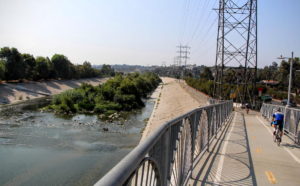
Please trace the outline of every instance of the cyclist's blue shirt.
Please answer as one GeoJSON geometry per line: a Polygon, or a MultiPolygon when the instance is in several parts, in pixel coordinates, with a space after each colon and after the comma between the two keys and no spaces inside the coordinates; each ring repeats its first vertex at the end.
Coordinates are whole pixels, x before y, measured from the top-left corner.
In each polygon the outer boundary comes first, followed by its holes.
{"type": "Polygon", "coordinates": [[[285,116],[281,113],[274,113],[273,115],[273,119],[274,117],[276,121],[283,121],[284,117],[285,116]]]}

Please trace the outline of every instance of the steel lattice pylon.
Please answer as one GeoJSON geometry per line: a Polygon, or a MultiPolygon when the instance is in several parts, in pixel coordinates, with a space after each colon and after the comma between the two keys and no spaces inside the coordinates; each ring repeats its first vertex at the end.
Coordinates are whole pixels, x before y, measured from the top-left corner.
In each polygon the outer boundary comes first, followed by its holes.
{"type": "Polygon", "coordinates": [[[236,81],[235,83],[240,90],[239,94],[241,102],[249,101],[254,102],[254,91],[256,87],[257,56],[257,0],[220,0],[219,4],[218,13],[219,17],[218,26],[217,45],[215,66],[214,97],[221,99],[225,97],[223,88],[224,84],[224,76],[227,74],[223,72],[229,67],[233,67],[240,72],[242,71],[241,77],[236,77],[236,81]]]}

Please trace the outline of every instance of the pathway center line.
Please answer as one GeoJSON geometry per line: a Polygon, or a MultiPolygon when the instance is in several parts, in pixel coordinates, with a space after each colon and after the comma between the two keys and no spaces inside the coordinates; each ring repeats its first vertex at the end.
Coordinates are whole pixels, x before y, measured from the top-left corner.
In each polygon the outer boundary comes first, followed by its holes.
{"type": "MultiPolygon", "coordinates": [[[[288,149],[285,147],[282,148],[287,152],[288,152],[289,155],[298,163],[300,163],[300,159],[288,149]]],[[[269,128],[265,125],[263,121],[261,121],[261,120],[257,115],[256,117],[262,124],[269,132],[272,136],[273,134],[273,133],[270,128],[269,128]]]]}
{"type": "Polygon", "coordinates": [[[265,171],[265,173],[268,179],[271,184],[276,184],[277,182],[276,178],[275,177],[271,171],[265,171]]]}
{"type": "Polygon", "coordinates": [[[224,161],[225,155],[227,148],[228,144],[228,140],[230,139],[232,131],[233,131],[236,121],[236,112],[235,112],[233,124],[231,127],[231,128],[227,136],[226,137],[224,145],[221,152],[221,156],[219,161],[218,164],[216,174],[214,181],[215,184],[219,184],[221,178],[222,172],[224,161]]]}

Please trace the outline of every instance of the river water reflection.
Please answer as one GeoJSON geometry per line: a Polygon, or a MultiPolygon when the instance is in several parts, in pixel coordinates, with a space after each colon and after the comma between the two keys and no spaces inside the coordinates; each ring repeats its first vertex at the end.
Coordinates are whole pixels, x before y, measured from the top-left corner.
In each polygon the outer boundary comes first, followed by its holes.
{"type": "Polygon", "coordinates": [[[69,119],[60,118],[51,113],[41,113],[37,111],[25,111],[21,113],[7,117],[2,115],[0,118],[0,185],[92,185],[96,182],[109,170],[137,145],[141,136],[141,132],[145,126],[145,119],[150,117],[155,101],[150,99],[146,101],[146,106],[138,113],[132,114],[125,123],[106,123],[99,120],[97,116],[77,115],[69,119]]]}

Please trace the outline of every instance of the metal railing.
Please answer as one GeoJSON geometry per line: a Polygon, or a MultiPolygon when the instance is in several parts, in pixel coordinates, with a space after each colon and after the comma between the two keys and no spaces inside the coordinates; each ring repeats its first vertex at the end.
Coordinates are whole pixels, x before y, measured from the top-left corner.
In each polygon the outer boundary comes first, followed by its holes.
{"type": "Polygon", "coordinates": [[[134,185],[140,186],[153,185],[161,186],[170,185],[184,185],[190,176],[192,168],[194,162],[201,153],[209,149],[209,145],[212,138],[214,138],[221,127],[229,117],[232,111],[233,103],[229,101],[221,103],[198,108],[179,117],[162,125],[147,138],[136,147],[99,181],[94,185],[101,186],[134,185]]]}
{"type": "Polygon", "coordinates": [[[264,103],[262,106],[260,111],[262,115],[263,116],[271,122],[272,116],[278,108],[279,108],[282,113],[284,113],[284,129],[287,135],[293,139],[295,143],[300,144],[300,127],[299,129],[300,121],[300,109],[296,109],[294,108],[277,105],[269,104],[264,103]]]}

